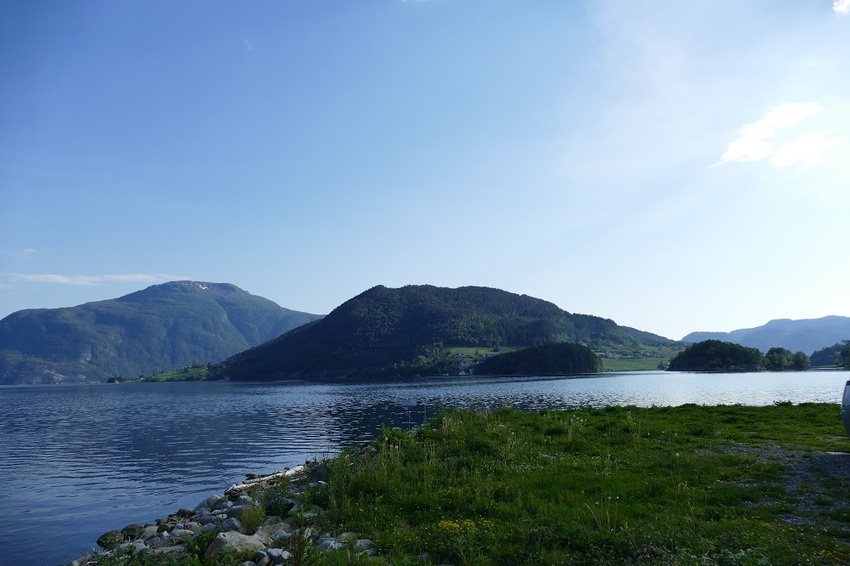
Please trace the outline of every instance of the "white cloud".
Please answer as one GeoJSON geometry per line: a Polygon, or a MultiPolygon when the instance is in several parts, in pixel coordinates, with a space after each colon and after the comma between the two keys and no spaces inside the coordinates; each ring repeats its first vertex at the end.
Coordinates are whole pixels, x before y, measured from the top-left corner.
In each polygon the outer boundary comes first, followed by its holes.
{"type": "Polygon", "coordinates": [[[834,0],[832,8],[836,14],[845,15],[850,14],[850,0],[834,0]]]}
{"type": "Polygon", "coordinates": [[[43,283],[83,286],[91,286],[103,283],[120,282],[145,282],[152,283],[168,281],[178,279],[187,279],[184,277],[176,277],[160,274],[127,274],[97,275],[93,276],[77,275],[70,276],[57,274],[17,274],[11,274],[15,280],[24,282],[43,283]]]}
{"type": "Polygon", "coordinates": [[[819,103],[786,103],[778,106],[770,111],[761,119],[756,122],[744,125],[727,147],[721,158],[721,162],[742,162],[755,161],[771,157],[771,164],[781,167],[793,165],[811,166],[820,162],[824,153],[842,143],[840,138],[826,139],[822,133],[815,132],[802,135],[775,147],[776,142],[775,138],[780,131],[790,129],[822,109],[819,103]]]}
{"type": "Polygon", "coordinates": [[[780,146],[776,151],[771,159],[772,164],[779,167],[785,167],[795,165],[799,165],[803,167],[812,167],[822,162],[824,154],[843,143],[842,138],[825,138],[820,132],[814,132],[796,138],[780,146]]]}

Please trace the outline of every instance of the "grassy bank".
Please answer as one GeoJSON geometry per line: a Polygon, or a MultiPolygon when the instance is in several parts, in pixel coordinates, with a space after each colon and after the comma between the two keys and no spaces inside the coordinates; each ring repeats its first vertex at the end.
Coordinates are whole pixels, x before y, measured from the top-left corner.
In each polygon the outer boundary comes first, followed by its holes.
{"type": "Polygon", "coordinates": [[[326,502],[331,525],[372,538],[382,555],[394,563],[515,564],[600,564],[604,563],[735,564],[850,563],[850,497],[845,488],[850,477],[850,441],[844,434],[837,405],[779,405],[768,407],[605,408],[558,412],[524,413],[505,409],[487,413],[446,412],[429,427],[412,434],[388,429],[372,448],[336,457],[326,502]]]}

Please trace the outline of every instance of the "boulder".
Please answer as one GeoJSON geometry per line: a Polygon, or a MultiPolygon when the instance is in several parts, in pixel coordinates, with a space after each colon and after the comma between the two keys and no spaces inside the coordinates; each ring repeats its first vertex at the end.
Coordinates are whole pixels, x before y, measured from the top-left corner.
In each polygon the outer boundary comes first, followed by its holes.
{"type": "Polygon", "coordinates": [[[221,524],[221,528],[228,531],[237,531],[244,534],[245,530],[242,524],[238,518],[234,517],[230,517],[221,524]]]}
{"type": "Polygon", "coordinates": [[[222,494],[216,494],[206,499],[198,505],[195,509],[195,513],[199,513],[202,508],[206,508],[210,510],[218,509],[221,504],[228,499],[222,494]]]}
{"type": "Polygon", "coordinates": [[[217,556],[225,549],[230,549],[237,553],[250,552],[265,550],[265,544],[255,536],[244,535],[235,531],[226,531],[218,534],[208,547],[205,556],[208,561],[214,562],[217,556]]]}
{"type": "Polygon", "coordinates": [[[120,544],[124,542],[124,536],[120,530],[112,530],[100,536],[96,542],[100,547],[109,550],[117,548],[120,544]]]}
{"type": "Polygon", "coordinates": [[[285,550],[277,548],[268,548],[265,553],[269,558],[275,565],[283,564],[291,560],[291,553],[285,550]]]}
{"type": "Polygon", "coordinates": [[[131,540],[135,539],[140,538],[144,530],[143,526],[139,524],[132,524],[125,527],[121,531],[121,532],[125,539],[131,540]]]}

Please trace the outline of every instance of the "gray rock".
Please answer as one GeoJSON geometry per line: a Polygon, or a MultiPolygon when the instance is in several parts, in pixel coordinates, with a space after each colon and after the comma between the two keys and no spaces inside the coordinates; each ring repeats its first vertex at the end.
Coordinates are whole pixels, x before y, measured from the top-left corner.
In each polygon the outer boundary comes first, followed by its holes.
{"type": "Polygon", "coordinates": [[[245,530],[242,524],[237,517],[230,517],[221,523],[221,528],[230,531],[237,531],[244,534],[245,530]]]}
{"type": "Polygon", "coordinates": [[[285,530],[291,532],[291,527],[287,522],[277,521],[273,523],[266,523],[259,527],[255,535],[262,539],[266,539],[270,542],[274,539],[277,532],[281,530],[285,530]]]}
{"type": "Polygon", "coordinates": [[[227,499],[224,495],[220,494],[216,494],[208,498],[202,502],[194,509],[197,514],[201,508],[205,507],[211,510],[218,509],[222,503],[227,501],[227,499]]]}
{"type": "Polygon", "coordinates": [[[139,540],[134,540],[134,541],[121,544],[118,548],[122,551],[126,551],[132,548],[133,549],[138,552],[146,549],[147,548],[144,542],[139,540]]]}
{"type": "Polygon", "coordinates": [[[277,548],[271,548],[266,550],[266,554],[275,565],[283,564],[291,559],[291,553],[285,550],[277,548]]]}
{"type": "Polygon", "coordinates": [[[183,526],[184,529],[189,530],[194,532],[198,532],[201,528],[201,524],[197,522],[193,521],[188,521],[190,522],[186,522],[183,526]]]}
{"type": "Polygon", "coordinates": [[[318,548],[325,551],[336,550],[345,548],[344,544],[333,537],[325,538],[320,537],[317,543],[318,548]]]}
{"type": "Polygon", "coordinates": [[[185,529],[179,529],[175,528],[175,529],[171,531],[171,537],[182,539],[193,538],[195,534],[195,532],[191,530],[185,529]]]}
{"type": "Polygon", "coordinates": [[[265,546],[257,537],[245,535],[235,531],[220,532],[211,543],[206,552],[206,559],[213,562],[218,555],[225,549],[232,549],[235,553],[252,552],[265,550],[265,546]]]}
{"type": "Polygon", "coordinates": [[[198,517],[198,521],[202,526],[211,525],[219,525],[227,518],[226,515],[205,515],[198,517]]]}
{"type": "Polygon", "coordinates": [[[238,497],[236,501],[236,505],[246,506],[257,505],[257,501],[248,495],[244,494],[238,497]]]}
{"type": "Polygon", "coordinates": [[[158,532],[158,527],[155,525],[148,525],[144,527],[144,528],[141,534],[137,538],[144,540],[156,535],[158,532]]]}
{"type": "Polygon", "coordinates": [[[283,528],[278,530],[271,534],[272,541],[281,542],[285,542],[289,540],[293,535],[293,530],[291,529],[283,528]]]}
{"type": "Polygon", "coordinates": [[[145,540],[146,545],[151,548],[160,548],[172,545],[172,538],[168,532],[162,532],[157,535],[145,540]]]}
{"type": "Polygon", "coordinates": [[[209,523],[201,526],[201,528],[196,532],[196,536],[198,534],[216,530],[218,527],[216,523],[209,523]]]}

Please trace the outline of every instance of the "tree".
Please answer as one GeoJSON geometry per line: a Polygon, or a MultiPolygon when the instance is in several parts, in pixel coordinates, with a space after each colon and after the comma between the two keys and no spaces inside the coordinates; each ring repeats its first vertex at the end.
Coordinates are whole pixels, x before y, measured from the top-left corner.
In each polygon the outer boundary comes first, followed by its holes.
{"type": "Polygon", "coordinates": [[[677,354],[671,361],[668,369],[674,371],[757,371],[764,364],[764,357],[758,349],[745,347],[738,344],[716,340],[708,340],[693,344],[677,354]]]}
{"type": "Polygon", "coordinates": [[[807,370],[811,365],[810,357],[803,352],[799,351],[793,354],[792,359],[791,368],[795,370],[800,371],[807,370]]]}
{"type": "Polygon", "coordinates": [[[843,364],[845,368],[846,369],[850,369],[850,346],[847,346],[841,350],[841,355],[843,359],[843,364]]]}
{"type": "Polygon", "coordinates": [[[772,371],[781,371],[786,370],[792,367],[792,353],[787,349],[780,347],[774,347],[769,350],[765,356],[765,368],[772,371]]]}

